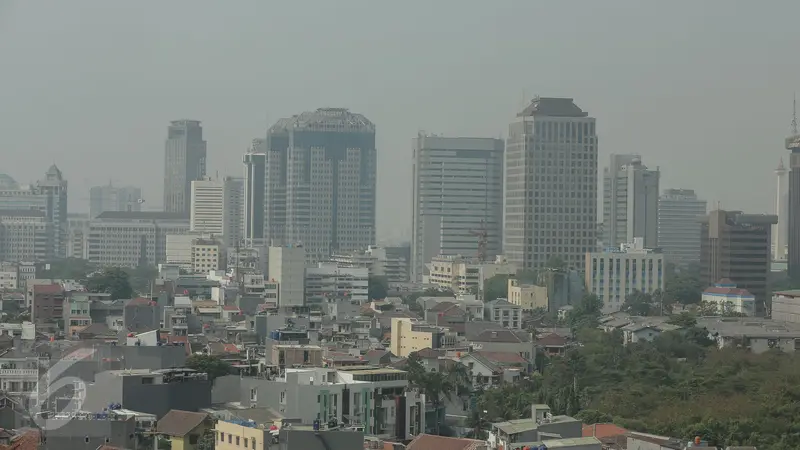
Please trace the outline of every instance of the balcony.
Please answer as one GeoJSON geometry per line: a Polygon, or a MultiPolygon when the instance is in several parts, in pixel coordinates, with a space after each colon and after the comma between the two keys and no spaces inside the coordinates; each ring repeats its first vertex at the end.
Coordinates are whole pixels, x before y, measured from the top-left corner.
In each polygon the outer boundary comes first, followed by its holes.
{"type": "Polygon", "coordinates": [[[38,377],[39,373],[38,369],[0,369],[0,377],[38,377]]]}

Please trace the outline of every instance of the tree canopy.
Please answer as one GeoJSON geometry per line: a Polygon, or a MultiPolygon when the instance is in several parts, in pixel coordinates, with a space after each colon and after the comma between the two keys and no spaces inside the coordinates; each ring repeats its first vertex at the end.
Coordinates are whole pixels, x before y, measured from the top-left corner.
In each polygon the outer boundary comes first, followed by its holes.
{"type": "Polygon", "coordinates": [[[129,280],[128,273],[123,269],[115,267],[111,267],[94,274],[86,280],[86,288],[91,292],[97,293],[102,292],[111,294],[111,299],[125,299],[130,298],[134,292],[129,280]]]}
{"type": "Polygon", "coordinates": [[[383,299],[387,297],[389,286],[387,278],[382,276],[369,276],[368,281],[368,291],[369,299],[383,299]]]}
{"type": "MultiPolygon", "coordinates": [[[[488,420],[523,418],[530,415],[530,403],[548,403],[557,414],[571,414],[589,423],[611,421],[627,429],[688,439],[698,435],[718,446],[755,446],[761,450],[786,450],[800,448],[800,435],[797,431],[796,418],[800,416],[800,385],[796,382],[800,364],[800,358],[776,350],[756,355],[743,349],[716,349],[706,332],[691,325],[690,316],[678,315],[672,319],[690,326],[687,330],[662,333],[652,342],[641,342],[623,346],[621,334],[584,327],[577,331],[581,346],[571,347],[564,357],[551,357],[542,375],[535,375],[529,380],[487,391],[478,398],[476,410],[487,411],[488,420]]],[[[592,298],[588,297],[576,311],[593,311],[592,298]]]]}
{"type": "Polygon", "coordinates": [[[87,260],[76,258],[65,258],[37,264],[37,277],[47,279],[78,280],[85,280],[89,274],[97,268],[87,260]]]}
{"type": "Polygon", "coordinates": [[[187,358],[185,365],[189,368],[208,374],[209,379],[213,381],[216,378],[222,376],[227,375],[232,373],[232,368],[229,363],[215,356],[195,354],[187,358]]]}

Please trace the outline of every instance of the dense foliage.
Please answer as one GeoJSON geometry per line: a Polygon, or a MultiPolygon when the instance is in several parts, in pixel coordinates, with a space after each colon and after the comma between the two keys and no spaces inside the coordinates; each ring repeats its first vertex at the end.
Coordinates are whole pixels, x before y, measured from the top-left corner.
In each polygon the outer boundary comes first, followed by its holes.
{"type": "Polygon", "coordinates": [[[128,274],[124,269],[111,267],[99,272],[95,273],[86,280],[86,288],[91,292],[99,293],[102,292],[110,294],[112,299],[130,299],[134,291],[131,286],[128,274]]]}
{"type": "Polygon", "coordinates": [[[213,380],[218,377],[230,374],[232,373],[232,366],[227,362],[215,356],[195,354],[187,358],[185,364],[186,367],[205,373],[208,375],[209,380],[213,380]]]}
{"type": "MultiPolygon", "coordinates": [[[[759,355],[736,349],[717,350],[704,331],[693,327],[681,332],[664,333],[654,341],[623,346],[620,334],[585,328],[577,332],[582,345],[571,348],[565,356],[550,358],[542,374],[522,383],[484,392],[478,400],[477,410],[486,411],[485,418],[474,418],[474,427],[482,426],[480,420],[512,419],[529,416],[531,402],[549,403],[555,413],[575,415],[588,423],[612,421],[625,428],[687,439],[699,435],[718,445],[753,445],[762,450],[800,449],[800,385],[797,381],[800,370],[800,358],[775,351],[759,355]]],[[[673,321],[693,326],[690,316],[673,316],[673,321]]]]}
{"type": "Polygon", "coordinates": [[[389,284],[387,278],[382,276],[376,276],[370,275],[368,279],[368,291],[369,299],[373,300],[378,299],[385,299],[387,296],[389,288],[389,284]]]}

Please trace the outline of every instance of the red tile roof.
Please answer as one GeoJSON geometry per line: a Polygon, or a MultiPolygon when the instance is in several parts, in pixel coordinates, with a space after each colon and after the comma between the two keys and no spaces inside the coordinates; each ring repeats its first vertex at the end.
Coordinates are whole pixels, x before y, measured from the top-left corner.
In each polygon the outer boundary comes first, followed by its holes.
{"type": "Polygon", "coordinates": [[[240,353],[240,352],[239,348],[234,344],[229,344],[224,344],[224,351],[229,354],[236,354],[240,353]]]}
{"type": "Polygon", "coordinates": [[[131,306],[143,306],[150,305],[150,303],[154,300],[147,298],[137,298],[130,300],[126,305],[126,307],[131,306]]]}
{"type": "Polygon", "coordinates": [[[425,434],[420,434],[411,441],[407,446],[407,450],[474,450],[486,447],[486,441],[475,440],[471,439],[452,438],[448,437],[425,434]]]}
{"type": "Polygon", "coordinates": [[[509,352],[495,352],[479,351],[473,353],[483,357],[491,362],[495,363],[506,364],[513,364],[517,363],[522,364],[526,364],[528,361],[517,353],[509,352]]]}
{"type": "Polygon", "coordinates": [[[561,347],[565,346],[567,342],[566,338],[553,333],[546,335],[539,338],[535,341],[535,344],[544,347],[561,347]]]}
{"type": "Polygon", "coordinates": [[[625,435],[629,431],[610,423],[603,424],[583,425],[582,432],[582,437],[595,437],[599,439],[611,436],[625,435]]]}
{"type": "Polygon", "coordinates": [[[717,286],[708,288],[702,293],[707,294],[731,295],[742,296],[753,296],[749,291],[745,289],[724,287],[715,287],[717,286]]]}
{"type": "Polygon", "coordinates": [[[35,430],[30,430],[12,440],[9,445],[0,445],[0,450],[38,450],[40,442],[39,432],[35,430]]]}
{"type": "Polygon", "coordinates": [[[63,294],[64,292],[62,286],[59,284],[43,284],[41,285],[34,285],[34,294],[63,294]]]}
{"type": "Polygon", "coordinates": [[[425,348],[415,352],[418,357],[422,359],[437,359],[440,357],[445,355],[445,352],[442,350],[436,350],[429,348],[425,348]]]}
{"type": "Polygon", "coordinates": [[[188,336],[175,336],[171,334],[167,334],[166,339],[167,343],[173,343],[171,344],[179,343],[183,342],[185,347],[187,356],[191,356],[192,352],[191,347],[191,343],[188,338],[188,336]]]}
{"type": "Polygon", "coordinates": [[[222,308],[225,311],[236,311],[236,312],[240,311],[240,308],[234,305],[223,305],[222,308]]]}

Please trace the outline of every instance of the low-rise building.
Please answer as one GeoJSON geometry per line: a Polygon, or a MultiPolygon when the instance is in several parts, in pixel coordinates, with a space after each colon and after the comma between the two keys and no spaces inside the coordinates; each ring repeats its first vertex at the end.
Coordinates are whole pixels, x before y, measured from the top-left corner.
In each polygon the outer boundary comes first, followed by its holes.
{"type": "Polygon", "coordinates": [[[389,283],[399,283],[408,281],[409,277],[408,270],[408,261],[404,256],[390,251],[382,247],[370,246],[364,251],[336,254],[332,255],[331,260],[344,268],[368,268],[370,276],[384,277],[389,283]]]}
{"type": "Polygon", "coordinates": [[[773,294],[771,306],[771,316],[773,320],[785,322],[800,323],[800,290],[788,290],[786,291],[778,291],[773,294]]]}
{"type": "Polygon", "coordinates": [[[187,411],[173,409],[158,421],[156,430],[159,435],[166,436],[169,440],[171,445],[171,449],[178,450],[196,450],[214,448],[216,437],[214,433],[214,422],[208,413],[187,411]]]}
{"type": "Polygon", "coordinates": [[[717,281],[715,285],[706,289],[702,294],[702,300],[706,305],[713,306],[717,313],[723,315],[729,315],[736,314],[746,316],[754,316],[756,312],[756,303],[755,296],[745,289],[737,288],[737,285],[728,279],[724,279],[717,281]]]}
{"type": "Polygon", "coordinates": [[[484,282],[496,275],[513,275],[518,271],[516,265],[508,263],[502,256],[498,256],[494,263],[481,262],[458,255],[441,255],[432,259],[428,265],[428,282],[443,289],[451,290],[455,294],[476,294],[484,291],[484,282]]]}
{"type": "Polygon", "coordinates": [[[539,286],[532,284],[522,284],[517,279],[511,278],[508,281],[508,301],[513,304],[521,307],[523,311],[531,311],[535,309],[543,309],[548,310],[549,305],[548,301],[547,286],[539,286]]]}
{"type": "Polygon", "coordinates": [[[643,293],[652,293],[658,290],[663,291],[665,286],[664,269],[664,256],[656,249],[644,249],[643,238],[635,238],[634,242],[621,245],[619,249],[607,249],[602,252],[590,252],[586,254],[586,285],[589,293],[596,295],[603,303],[603,312],[611,312],[620,310],[626,299],[627,295],[635,291],[643,293]]]}
{"type": "Polygon", "coordinates": [[[369,298],[368,294],[369,272],[368,268],[353,268],[341,267],[335,263],[319,263],[317,267],[305,268],[305,294],[306,302],[310,304],[326,303],[338,298],[342,298],[358,304],[364,304],[368,302],[369,298]]]}
{"type": "Polygon", "coordinates": [[[269,361],[271,365],[283,368],[288,367],[322,367],[322,348],[314,345],[272,345],[271,357],[269,361]]]}
{"type": "Polygon", "coordinates": [[[511,303],[506,299],[499,298],[485,303],[484,314],[484,319],[488,321],[496,323],[504,328],[518,330],[522,328],[522,307],[511,303]]]}
{"type": "Polygon", "coordinates": [[[90,293],[86,292],[72,292],[67,299],[64,310],[64,325],[65,331],[68,336],[72,336],[76,335],[78,331],[83,329],[92,324],[92,319],[90,313],[91,306],[90,293]]]}
{"type": "Polygon", "coordinates": [[[65,291],[60,284],[50,283],[52,284],[41,284],[33,286],[33,293],[31,309],[31,320],[35,323],[53,323],[64,318],[65,291]]]}
{"type": "Polygon", "coordinates": [[[410,354],[426,348],[435,349],[445,348],[454,346],[456,342],[455,336],[444,328],[430,325],[416,320],[403,317],[393,317],[391,320],[391,326],[390,351],[395,355],[401,357],[406,357],[410,354]]]}
{"type": "MultiPolygon", "coordinates": [[[[488,441],[491,448],[514,449],[525,446],[536,448],[533,444],[547,440],[550,441],[582,438],[582,422],[572,417],[560,415],[552,415],[548,405],[536,404],[531,406],[532,412],[532,418],[514,420],[496,423],[492,423],[489,433],[488,441]]],[[[553,441],[547,448],[562,448],[553,441]]]]}

